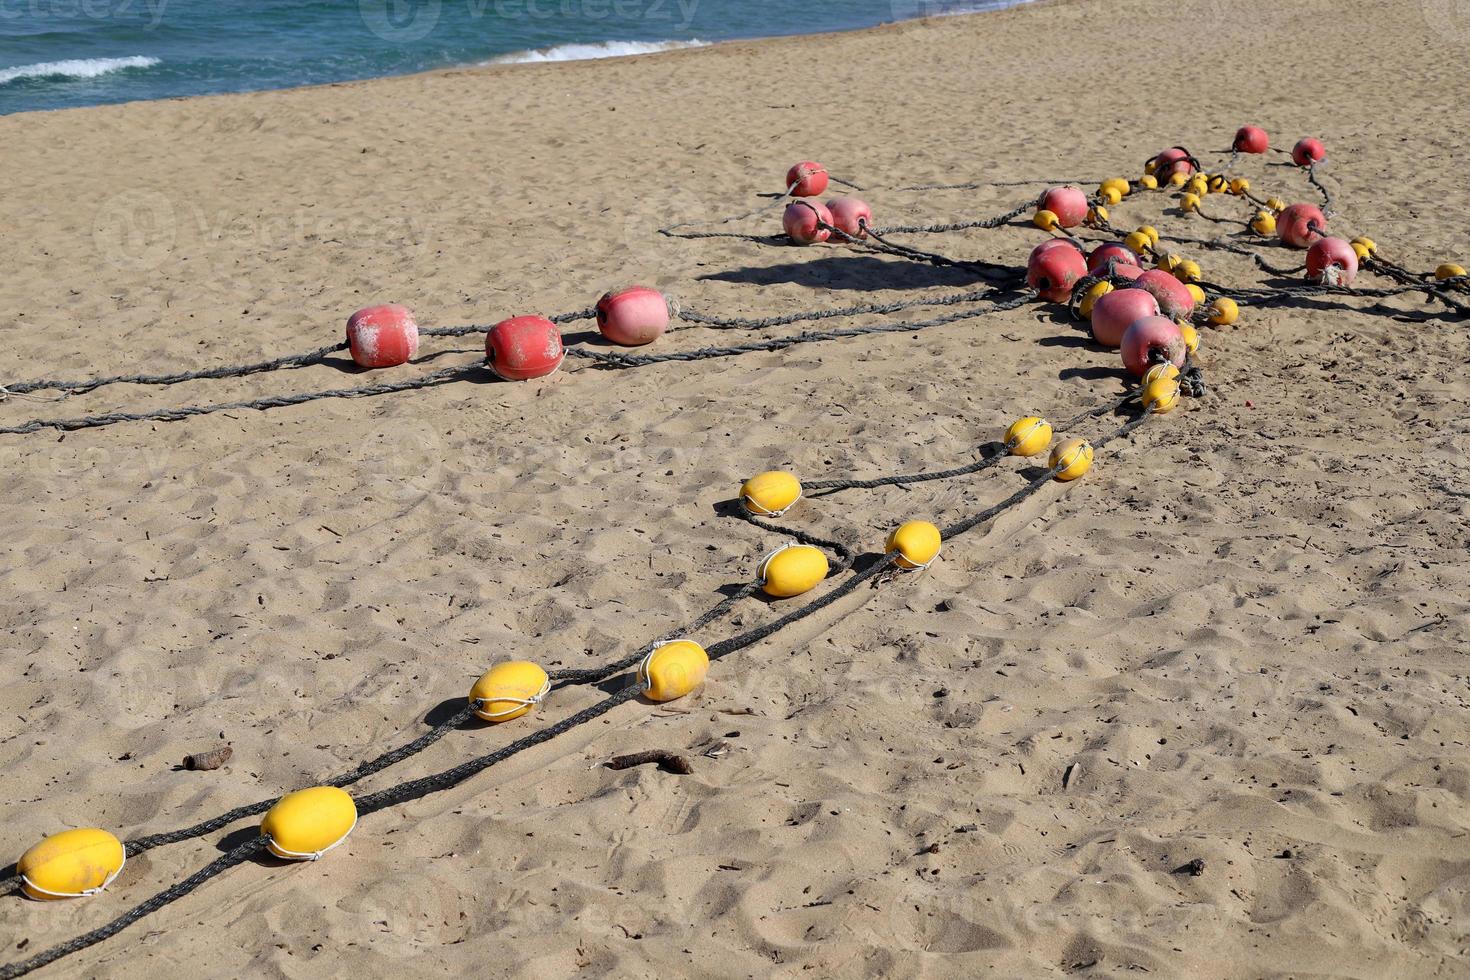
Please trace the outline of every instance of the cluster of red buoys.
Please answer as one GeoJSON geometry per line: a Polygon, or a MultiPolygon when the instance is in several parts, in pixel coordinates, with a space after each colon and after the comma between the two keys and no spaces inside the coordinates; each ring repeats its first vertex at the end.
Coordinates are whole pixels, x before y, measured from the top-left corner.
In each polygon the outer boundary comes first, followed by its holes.
{"type": "MultiPolygon", "coordinates": [[[[833,227],[852,239],[864,239],[873,222],[873,209],[864,201],[855,197],[845,196],[831,199],[825,204],[819,201],[797,200],[788,205],[783,215],[783,229],[792,241],[801,245],[817,244],[830,240],[833,227]]],[[[793,166],[787,173],[788,196],[796,198],[816,198],[827,190],[830,179],[825,167],[815,161],[804,161],[793,166]]]]}

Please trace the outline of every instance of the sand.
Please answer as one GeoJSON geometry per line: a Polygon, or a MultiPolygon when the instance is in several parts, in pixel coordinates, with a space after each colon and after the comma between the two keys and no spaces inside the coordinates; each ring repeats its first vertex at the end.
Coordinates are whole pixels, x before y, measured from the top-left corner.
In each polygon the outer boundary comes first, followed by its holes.
{"type": "MultiPolygon", "coordinates": [[[[612,975],[1445,976],[1469,974],[1465,640],[1470,629],[1467,325],[1419,301],[1391,301],[1389,317],[1322,303],[1255,312],[1204,339],[1211,394],[1103,452],[1095,471],[952,543],[931,571],[859,595],[716,666],[702,695],[659,710],[636,702],[440,794],[364,819],[344,847],[309,867],[251,862],[50,972],[56,976],[612,975]],[[691,753],[694,775],[600,768],[608,756],[657,747],[691,753]]],[[[1413,269],[1466,255],[1463,92],[1470,20],[1451,3],[1059,3],[836,36],[743,43],[622,61],[462,70],[351,85],[5,117],[4,375],[24,379],[233,363],[333,342],[350,310],[378,300],[408,303],[428,326],[577,310],[618,282],[647,281],[706,313],[759,316],[965,289],[965,274],[832,248],[805,251],[657,237],[659,225],[749,210],[795,160],[814,157],[869,190],[881,223],[962,219],[1005,212],[1034,189],[900,192],[884,188],[939,182],[1125,176],[1172,142],[1217,161],[1238,124],[1261,123],[1279,146],[1315,134],[1329,145],[1340,230],[1368,234],[1413,269]]],[[[488,664],[511,656],[578,668],[615,659],[710,606],[780,540],[724,512],[742,477],[777,466],[814,477],[872,476],[962,464],[1020,413],[1065,417],[1120,390],[1117,362],[1053,309],[1034,306],[941,328],[614,374],[578,364],[542,383],[460,383],[373,399],[0,439],[5,526],[0,587],[3,820],[10,855],[61,828],[96,824],[131,838],[325,779],[445,718],[488,664]],[[234,759],[215,772],[176,771],[182,756],[226,740],[234,759]]],[[[252,834],[249,823],[137,857],[103,897],[66,904],[0,901],[7,962],[103,923],[252,834]]],[[[874,550],[901,519],[959,520],[1024,485],[1028,467],[1008,463],[973,479],[807,500],[785,520],[874,550]]],[[[55,404],[8,400],[2,421],[223,401],[366,382],[334,364],[160,390],[117,386],[55,404]]],[[[569,689],[529,721],[460,731],[361,789],[448,768],[599,700],[601,690],[569,689]]],[[[952,254],[1019,264],[1040,233],[1014,227],[914,240],[952,254]]],[[[1240,166],[1261,191],[1313,201],[1299,173],[1254,159],[1240,166]]],[[[1117,207],[1118,223],[1210,235],[1152,200],[1117,207]]],[[[1244,257],[1197,253],[1212,280],[1258,282],[1244,257]]],[[[768,621],[782,609],[752,599],[704,640],[768,621]]],[[[474,339],[434,343],[432,367],[475,361],[474,339]]],[[[660,350],[730,339],[691,328],[660,350]]]]}

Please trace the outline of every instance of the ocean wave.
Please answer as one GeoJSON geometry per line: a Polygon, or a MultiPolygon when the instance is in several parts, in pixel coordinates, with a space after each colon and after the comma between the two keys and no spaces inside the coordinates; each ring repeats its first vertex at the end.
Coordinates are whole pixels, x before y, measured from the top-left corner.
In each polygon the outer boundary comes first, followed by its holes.
{"type": "Polygon", "coordinates": [[[143,56],[132,56],[116,58],[78,59],[39,63],[0,69],[0,86],[21,79],[87,79],[122,70],[137,68],[150,68],[159,64],[160,59],[143,56]]]}
{"type": "Polygon", "coordinates": [[[586,60],[648,54],[671,50],[706,47],[709,43],[697,40],[652,42],[636,41],[612,41],[599,43],[565,44],[543,49],[517,52],[492,59],[488,64],[510,64],[554,62],[586,60]]]}

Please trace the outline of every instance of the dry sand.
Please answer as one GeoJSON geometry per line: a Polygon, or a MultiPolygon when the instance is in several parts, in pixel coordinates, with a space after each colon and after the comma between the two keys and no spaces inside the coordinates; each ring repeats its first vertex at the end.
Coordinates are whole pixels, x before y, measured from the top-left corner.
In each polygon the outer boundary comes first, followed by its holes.
{"type": "MultiPolygon", "coordinates": [[[[869,592],[718,665],[702,697],[662,711],[633,704],[434,797],[365,819],[345,846],[314,866],[245,865],[51,973],[86,976],[673,975],[1465,976],[1470,898],[1466,686],[1469,336],[1464,319],[1372,316],[1324,303],[1259,312],[1205,338],[1213,393],[1103,456],[1094,472],[955,542],[931,572],[869,592]],[[597,766],[616,752],[709,745],[729,747],[685,777],[597,766]],[[1170,874],[1200,857],[1202,876],[1170,874]]],[[[1311,133],[1327,142],[1343,231],[1368,234],[1414,269],[1465,253],[1466,13],[1448,0],[1370,4],[1108,0],[599,63],[462,70],[357,85],[4,117],[4,376],[23,378],[231,363],[332,342],[352,308],[396,299],[436,326],[582,308],[609,285],[641,279],[708,313],[762,315],[962,288],[963,275],[833,248],[805,251],[658,238],[660,224],[747,210],[794,160],[814,156],[871,191],[880,222],[959,219],[1004,212],[1031,189],[899,193],[880,189],[925,182],[1123,176],[1175,141],[1214,159],[1240,123],[1264,124],[1279,146],[1311,133]]],[[[1025,411],[1062,417],[1119,389],[1116,361],[1047,309],[1031,307],[948,327],[628,373],[571,367],[545,383],[458,383],[411,394],[1,440],[4,838],[10,853],[70,825],[102,825],[126,837],[178,826],[342,771],[441,718],[489,663],[511,656],[576,667],[612,660],[710,605],[779,539],[721,514],[741,478],[767,468],[859,477],[957,464],[1025,411]],[[211,774],[173,771],[182,756],[225,738],[235,758],[211,774]]],[[[1020,487],[1025,468],[1006,464],[974,480],[807,500],[787,520],[874,549],[902,518],[958,519],[1020,487]]],[[[140,855],[102,898],[61,905],[0,901],[7,962],[99,924],[217,856],[218,836],[140,855]]],[[[114,387],[56,405],[10,400],[2,420],[217,401],[362,383],[335,366],[161,390],[114,387]]],[[[363,788],[439,770],[532,730],[530,722],[459,732],[363,788]]],[[[1040,233],[1019,227],[920,240],[950,253],[1020,263],[1040,233]]],[[[1300,174],[1253,159],[1241,166],[1260,190],[1311,201],[1300,174]]],[[[1200,252],[1210,279],[1257,282],[1245,259],[1200,252]]],[[[702,638],[713,640],[777,614],[754,600],[702,638]]],[[[603,696],[580,688],[555,697],[536,721],[554,720],[603,696]]],[[[434,366],[473,361],[474,340],[438,344],[434,366]]],[[[1122,225],[1158,217],[1158,198],[1117,207],[1122,225]]],[[[690,329],[662,349],[715,339],[690,329]]],[[[1202,233],[1174,215],[1161,228],[1202,233]]]]}

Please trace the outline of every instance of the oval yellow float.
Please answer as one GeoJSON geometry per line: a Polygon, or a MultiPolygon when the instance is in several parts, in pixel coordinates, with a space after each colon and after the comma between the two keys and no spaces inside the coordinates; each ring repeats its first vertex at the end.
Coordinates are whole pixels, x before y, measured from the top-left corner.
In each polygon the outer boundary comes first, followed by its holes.
{"type": "Polygon", "coordinates": [[[802,497],[802,486],[794,475],[783,471],[770,471],[758,475],[746,481],[741,490],[741,501],[753,515],[768,517],[780,517],[802,497]]]}
{"type": "Polygon", "coordinates": [[[1209,323],[1220,325],[1228,325],[1233,323],[1239,318],[1239,305],[1232,299],[1225,297],[1219,297],[1214,300],[1207,309],[1209,323]]]}
{"type": "Polygon", "coordinates": [[[266,814],[260,826],[261,834],[269,840],[268,847],[273,855],[287,860],[314,861],[343,842],[357,823],[357,810],[352,797],[341,788],[329,786],[319,786],[290,793],[280,799],[266,814]]]}
{"type": "Polygon", "coordinates": [[[941,531],[933,524],[925,521],[910,521],[901,525],[890,534],[885,545],[885,553],[890,554],[897,552],[896,564],[901,568],[909,570],[927,568],[939,555],[942,545],[941,531]]]}
{"type": "Polygon", "coordinates": [[[1197,329],[1193,324],[1181,321],[1178,325],[1187,350],[1191,354],[1197,353],[1200,342],[1200,337],[1197,329]]]}
{"type": "Polygon", "coordinates": [[[475,714],[483,720],[495,723],[506,722],[523,716],[542,701],[550,689],[550,681],[546,672],[537,664],[523,661],[510,661],[495,665],[476,682],[469,695],[469,700],[475,707],[475,714]]]}
{"type": "Polygon", "coordinates": [[[1141,383],[1145,386],[1161,378],[1168,379],[1179,378],[1180,370],[1170,361],[1150,366],[1143,376],[1141,383]]]}
{"type": "Polygon", "coordinates": [[[1172,410],[1177,406],[1180,396],[1180,386],[1177,379],[1159,377],[1144,385],[1141,395],[1142,402],[1147,411],[1156,414],[1163,414],[1172,410]]]}
{"type": "Polygon", "coordinates": [[[1094,458],[1094,450],[1090,443],[1083,439],[1074,438],[1060,444],[1054,448],[1050,457],[1050,466],[1054,473],[1054,479],[1063,482],[1075,480],[1089,471],[1094,458]]]}
{"type": "Polygon", "coordinates": [[[757,578],[764,591],[774,598],[787,598],[797,596],[809,591],[825,579],[829,570],[829,563],[825,554],[818,548],[803,545],[787,544],[768,554],[761,563],[757,578]]]}
{"type": "Polygon", "coordinates": [[[656,645],[639,666],[637,677],[646,697],[657,702],[674,700],[688,694],[705,681],[709,666],[709,659],[705,650],[698,644],[688,640],[675,640],[656,645]]]}
{"type": "Polygon", "coordinates": [[[117,837],[104,830],[93,828],[80,828],[60,832],[44,839],[27,850],[17,862],[16,869],[22,880],[22,893],[33,899],[44,901],[90,896],[102,891],[122,870],[126,858],[125,849],[117,837]]]}
{"type": "Polygon", "coordinates": [[[1039,417],[1024,417],[1012,423],[1005,432],[1003,441],[1008,454],[1017,456],[1030,457],[1045,451],[1050,444],[1053,434],[1052,426],[1044,419],[1039,417]]]}

